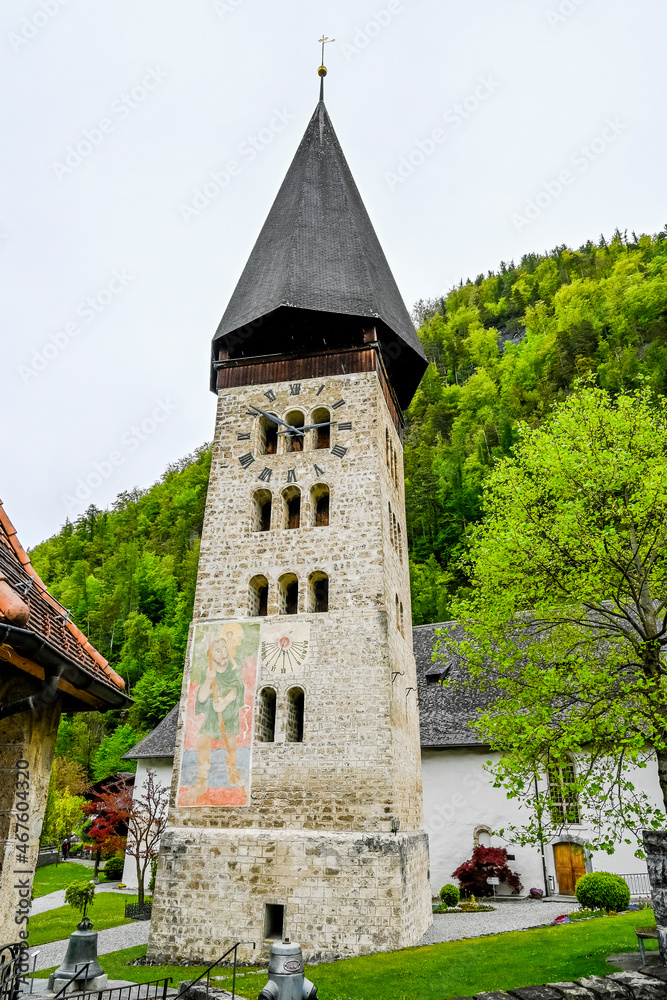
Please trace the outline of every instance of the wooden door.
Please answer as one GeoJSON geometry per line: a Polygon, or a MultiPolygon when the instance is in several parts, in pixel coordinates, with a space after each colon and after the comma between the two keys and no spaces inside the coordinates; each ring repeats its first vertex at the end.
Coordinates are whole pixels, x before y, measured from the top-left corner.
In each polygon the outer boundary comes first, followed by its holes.
{"type": "Polygon", "coordinates": [[[578,879],[586,873],[585,855],[583,847],[578,844],[562,842],[554,845],[554,855],[556,870],[556,875],[560,894],[574,896],[576,883],[578,879]]]}

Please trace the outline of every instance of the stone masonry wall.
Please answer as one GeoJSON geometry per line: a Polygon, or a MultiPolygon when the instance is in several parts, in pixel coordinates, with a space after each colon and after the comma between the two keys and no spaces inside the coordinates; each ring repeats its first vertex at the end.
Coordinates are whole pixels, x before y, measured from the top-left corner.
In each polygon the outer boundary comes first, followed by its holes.
{"type": "MultiPolygon", "coordinates": [[[[0,721],[0,943],[12,943],[25,939],[27,928],[26,922],[38,852],[60,710],[60,698],[54,704],[42,709],[23,712],[0,721]]],[[[5,676],[0,683],[0,702],[7,703],[38,692],[40,683],[0,661],[0,668],[5,676]]]]}
{"type": "MultiPolygon", "coordinates": [[[[221,390],[194,609],[195,622],[235,619],[310,624],[310,658],[292,674],[275,675],[262,668],[257,685],[269,684],[277,693],[275,742],[253,742],[251,799],[248,807],[175,806],[183,739],[184,711],[179,720],[169,825],[163,841],[148,954],[186,958],[196,941],[244,940],[260,942],[264,899],[278,888],[300,930],[285,933],[308,944],[309,954],[348,954],[415,943],[431,921],[427,841],[422,831],[423,819],[416,672],[412,649],[401,443],[375,373],[354,374],[301,382],[297,393],[287,383],[221,390]],[[327,406],[334,422],[329,450],[314,448],[310,431],[302,452],[286,453],[282,434],[277,455],[261,455],[262,420],[251,414],[252,405],[285,417],[295,409],[311,424],[314,411],[327,406]],[[286,742],[289,688],[300,686],[305,692],[304,742],[286,742]],[[287,573],[299,579],[299,615],[280,617],[279,581],[287,573]],[[268,619],[251,619],[250,581],[259,575],[269,580],[268,619]],[[283,491],[296,485],[301,489],[301,528],[283,528],[283,491]],[[329,577],[329,611],[318,615],[308,609],[312,573],[329,577]],[[273,492],[271,531],[256,531],[253,496],[259,489],[273,492]],[[341,837],[340,862],[323,875],[303,860],[315,842],[322,858],[341,837]],[[329,527],[314,527],[311,490],[324,483],[330,490],[329,527]],[[374,870],[372,884],[360,886],[369,897],[361,909],[349,900],[351,888],[369,866],[374,870]],[[253,880],[231,878],[242,847],[253,861],[239,865],[253,880]],[[206,857],[209,850],[229,874],[227,882],[218,879],[216,862],[206,857]],[[272,865],[279,844],[282,852],[279,880],[272,865]],[[401,525],[402,546],[399,551],[397,525],[401,525]]],[[[189,688],[190,649],[184,675],[183,700],[189,688]]]]}

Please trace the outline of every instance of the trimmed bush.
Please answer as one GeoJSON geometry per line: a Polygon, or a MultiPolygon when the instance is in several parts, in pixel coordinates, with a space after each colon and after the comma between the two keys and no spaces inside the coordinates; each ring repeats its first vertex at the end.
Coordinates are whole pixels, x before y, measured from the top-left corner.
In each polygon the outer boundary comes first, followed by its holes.
{"type": "Polygon", "coordinates": [[[457,906],[460,900],[460,891],[458,887],[453,884],[446,884],[441,889],[439,894],[442,901],[447,907],[453,907],[457,906]]]}
{"type": "Polygon", "coordinates": [[[103,871],[106,877],[111,881],[118,880],[122,878],[124,866],[124,857],[115,856],[107,860],[103,868],[103,871]]]}
{"type": "Polygon", "coordinates": [[[602,909],[608,912],[625,910],[629,904],[630,894],[627,884],[621,876],[605,872],[591,872],[578,879],[575,889],[575,895],[581,905],[591,910],[602,909]]]}

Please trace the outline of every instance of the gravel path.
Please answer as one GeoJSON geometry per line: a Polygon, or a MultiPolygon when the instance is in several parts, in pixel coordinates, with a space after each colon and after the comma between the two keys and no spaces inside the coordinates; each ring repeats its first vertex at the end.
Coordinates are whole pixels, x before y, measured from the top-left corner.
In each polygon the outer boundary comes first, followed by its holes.
{"type": "MultiPolygon", "coordinates": [[[[65,905],[65,889],[55,891],[37,898],[32,901],[31,910],[31,917],[59,907],[65,905]]],[[[121,894],[132,895],[136,895],[136,890],[129,889],[125,890],[119,890],[117,881],[116,883],[103,883],[96,886],[96,893],[109,892],[115,892],[121,894]]]]}
{"type": "MultiPolygon", "coordinates": [[[[147,943],[151,921],[135,921],[129,924],[98,931],[98,954],[102,955],[110,952],[128,948],[147,943]]],[[[30,955],[39,952],[36,964],[38,970],[49,968],[60,964],[65,956],[69,939],[65,939],[38,946],[30,949],[30,955]]]]}
{"type": "Polygon", "coordinates": [[[494,912],[433,914],[433,924],[418,944],[425,945],[525,929],[550,923],[555,917],[572,911],[579,905],[575,902],[544,902],[529,901],[513,903],[499,903],[494,912]]]}

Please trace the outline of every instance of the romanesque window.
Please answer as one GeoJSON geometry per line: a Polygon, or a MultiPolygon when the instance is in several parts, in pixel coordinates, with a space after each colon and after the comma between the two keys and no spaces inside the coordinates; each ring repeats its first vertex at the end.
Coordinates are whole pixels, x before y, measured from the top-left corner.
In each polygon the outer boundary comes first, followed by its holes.
{"type": "Polygon", "coordinates": [[[310,580],[311,597],[310,598],[310,611],[317,613],[326,613],[329,609],[329,580],[326,574],[321,572],[317,572],[311,575],[310,580]]]}
{"type": "Polygon", "coordinates": [[[287,574],[280,578],[279,583],[280,613],[286,615],[298,614],[298,595],[299,587],[297,577],[293,574],[287,574]]]}
{"type": "MultiPolygon", "coordinates": [[[[285,452],[301,452],[304,448],[304,438],[302,433],[293,433],[285,432],[285,452]]],[[[304,426],[305,422],[303,413],[295,410],[288,413],[285,418],[286,423],[295,428],[300,428],[304,426]]]]}
{"type": "Polygon", "coordinates": [[[330,494],[329,487],[324,484],[316,484],[311,489],[311,506],[313,517],[313,525],[317,527],[329,526],[330,499],[330,494]]]}
{"type": "Polygon", "coordinates": [[[278,429],[277,425],[266,417],[260,417],[260,446],[259,448],[260,454],[276,454],[278,438],[277,435],[278,429]]]}
{"type": "Polygon", "coordinates": [[[403,635],[404,633],[404,615],[402,602],[399,599],[397,593],[395,596],[395,605],[396,625],[399,632],[403,635]]]}
{"type": "Polygon", "coordinates": [[[256,732],[256,740],[260,742],[270,743],[275,741],[276,703],[276,693],[274,688],[266,687],[260,690],[257,699],[256,732]]]}
{"type": "Polygon", "coordinates": [[[269,531],[271,526],[271,520],[272,498],[271,493],[267,490],[257,490],[253,496],[252,531],[269,531]]]}
{"type": "Polygon", "coordinates": [[[399,558],[402,562],[402,533],[400,523],[397,522],[397,545],[399,558]]]}
{"type": "Polygon", "coordinates": [[[485,847],[491,847],[491,840],[493,833],[490,827],[483,825],[475,827],[473,834],[473,839],[474,847],[480,846],[485,847]]]}
{"type": "Polygon", "coordinates": [[[250,581],[249,594],[249,617],[267,616],[268,610],[268,580],[263,576],[256,576],[250,581]]]}
{"type": "Polygon", "coordinates": [[[576,778],[574,763],[569,757],[562,762],[552,765],[548,771],[548,779],[552,821],[559,824],[565,823],[580,824],[578,793],[574,785],[576,778]]]}
{"type": "Polygon", "coordinates": [[[300,527],[301,507],[301,492],[299,488],[295,486],[290,486],[283,493],[284,519],[284,528],[289,529],[297,529],[300,527]]]}
{"type": "Polygon", "coordinates": [[[386,459],[387,466],[391,471],[391,462],[390,453],[391,446],[389,432],[387,428],[385,428],[386,459]]]}
{"type": "Polygon", "coordinates": [[[312,415],[311,423],[316,424],[324,425],[313,429],[313,447],[316,449],[329,449],[331,444],[331,436],[330,413],[328,409],[324,408],[319,408],[314,411],[312,415]]]}
{"type": "Polygon", "coordinates": [[[287,694],[287,706],[286,729],[285,738],[286,742],[303,742],[304,722],[304,704],[305,700],[304,691],[300,688],[296,687],[289,690],[287,694]]]}

